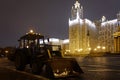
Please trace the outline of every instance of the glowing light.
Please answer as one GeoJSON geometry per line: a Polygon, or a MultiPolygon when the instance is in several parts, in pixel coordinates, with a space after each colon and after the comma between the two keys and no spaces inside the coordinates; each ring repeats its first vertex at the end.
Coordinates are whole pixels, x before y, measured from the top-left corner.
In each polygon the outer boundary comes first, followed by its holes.
{"type": "Polygon", "coordinates": [[[107,48],[103,47],[102,47],[103,50],[107,48]]]}
{"type": "Polygon", "coordinates": [[[83,51],[82,47],[81,49],[77,49],[78,53],[79,52],[83,51]]]}
{"type": "Polygon", "coordinates": [[[47,38],[46,40],[44,40],[45,43],[49,43],[48,42],[47,38]]]}
{"type": "Polygon", "coordinates": [[[65,54],[66,54],[70,53],[70,50],[65,50],[65,54]]]}
{"type": "Polygon", "coordinates": [[[63,41],[63,44],[65,44],[69,43],[69,39],[67,39],[63,41]]]}
{"type": "Polygon", "coordinates": [[[30,33],[34,33],[34,31],[32,30],[30,30],[30,33]]]}
{"type": "Polygon", "coordinates": [[[91,48],[88,48],[88,50],[91,50],[91,48]]]}
{"type": "Polygon", "coordinates": [[[62,73],[61,71],[60,73],[60,70],[58,68],[55,72],[54,70],[54,76],[58,77],[65,76],[66,76],[71,72],[65,68],[62,73]]]}
{"type": "Polygon", "coordinates": [[[8,53],[10,51],[6,50],[5,49],[5,53],[8,53]]]}
{"type": "Polygon", "coordinates": [[[102,48],[100,47],[102,46],[97,46],[98,49],[102,48]]]}
{"type": "Polygon", "coordinates": [[[54,38],[50,38],[49,41],[52,42],[59,42],[59,39],[54,38]]]}
{"type": "Polygon", "coordinates": [[[66,50],[66,52],[70,52],[70,50],[66,50]]]}
{"type": "Polygon", "coordinates": [[[29,48],[29,46],[25,46],[28,48],[29,48]]]}
{"type": "Polygon", "coordinates": [[[79,8],[80,6],[80,4],[77,0],[75,4],[74,3],[75,7],[75,8],[79,8]]]}
{"type": "Polygon", "coordinates": [[[104,15],[102,18],[102,22],[106,21],[106,17],[104,15]]]}
{"type": "Polygon", "coordinates": [[[82,51],[84,49],[79,49],[82,51]]]}
{"type": "Polygon", "coordinates": [[[96,47],[94,50],[95,51],[97,51],[96,47]]]}
{"type": "Polygon", "coordinates": [[[43,40],[40,40],[40,44],[43,44],[44,43],[43,40]]]}

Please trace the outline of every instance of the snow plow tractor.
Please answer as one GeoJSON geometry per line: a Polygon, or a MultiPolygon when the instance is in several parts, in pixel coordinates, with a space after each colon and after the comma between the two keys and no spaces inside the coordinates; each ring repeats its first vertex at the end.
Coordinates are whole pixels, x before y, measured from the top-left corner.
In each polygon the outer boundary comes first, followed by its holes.
{"type": "Polygon", "coordinates": [[[44,73],[45,77],[52,78],[57,78],[73,76],[77,76],[83,73],[82,69],[80,67],[77,62],[74,58],[64,58],[62,55],[61,51],[61,47],[58,45],[53,45],[47,44],[43,41],[45,41],[44,36],[37,33],[30,32],[25,35],[19,38],[21,39],[17,40],[19,41],[19,46],[16,50],[14,54],[14,60],[16,69],[19,70],[23,71],[28,64],[30,65],[32,72],[33,73],[38,75],[42,73],[43,75],[44,73]]]}

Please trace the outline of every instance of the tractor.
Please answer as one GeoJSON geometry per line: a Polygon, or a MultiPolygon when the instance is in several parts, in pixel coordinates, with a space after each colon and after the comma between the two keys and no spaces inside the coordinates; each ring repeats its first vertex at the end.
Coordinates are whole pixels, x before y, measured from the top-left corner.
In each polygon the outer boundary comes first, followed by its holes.
{"type": "Polygon", "coordinates": [[[31,69],[33,74],[37,74],[37,75],[41,74],[41,73],[45,75],[45,77],[52,78],[57,78],[73,76],[77,76],[83,73],[82,69],[80,67],[75,58],[67,58],[63,57],[61,50],[61,46],[59,45],[53,45],[49,44],[49,40],[47,37],[48,43],[45,43],[45,37],[43,35],[36,33],[35,33],[31,31],[32,32],[30,32],[25,35],[19,38],[21,39],[17,40],[19,41],[19,45],[18,48],[16,48],[14,55],[12,59],[14,61],[16,69],[21,71],[25,71],[24,70],[27,64],[28,65],[32,68],[31,69]]]}

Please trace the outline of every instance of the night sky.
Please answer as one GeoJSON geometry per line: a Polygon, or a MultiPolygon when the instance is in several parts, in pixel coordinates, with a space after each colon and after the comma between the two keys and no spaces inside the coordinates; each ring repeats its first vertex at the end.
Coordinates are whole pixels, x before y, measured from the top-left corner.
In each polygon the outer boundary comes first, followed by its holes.
{"type": "MultiPolygon", "coordinates": [[[[17,46],[18,44],[17,39],[18,41],[19,37],[23,35],[31,29],[35,30],[37,32],[50,37],[54,38],[67,39],[68,37],[68,28],[69,28],[68,24],[68,20],[70,16],[71,8],[74,4],[76,0],[0,0],[0,47],[11,46],[17,46]]],[[[114,19],[116,18],[116,14],[120,11],[120,0],[79,0],[84,9],[84,18],[87,18],[93,21],[95,20],[99,20],[103,15],[107,17],[107,19],[114,19]]]]}

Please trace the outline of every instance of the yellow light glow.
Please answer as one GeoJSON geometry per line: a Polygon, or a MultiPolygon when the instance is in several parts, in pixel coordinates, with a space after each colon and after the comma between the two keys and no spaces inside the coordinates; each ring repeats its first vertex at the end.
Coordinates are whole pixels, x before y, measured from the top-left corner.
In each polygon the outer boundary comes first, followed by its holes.
{"type": "Polygon", "coordinates": [[[66,52],[70,52],[70,50],[66,50],[66,52]]]}
{"type": "Polygon", "coordinates": [[[78,53],[79,52],[83,51],[82,47],[81,49],[77,49],[78,53]]]}
{"type": "Polygon", "coordinates": [[[102,46],[97,46],[98,49],[102,48],[100,47],[102,46]]]}
{"type": "Polygon", "coordinates": [[[29,46],[25,46],[28,48],[29,48],[29,46]]]}
{"type": "Polygon", "coordinates": [[[31,30],[30,29],[30,33],[33,33],[35,31],[31,30]]]}
{"type": "Polygon", "coordinates": [[[91,50],[91,48],[88,48],[88,50],[91,50]]]}
{"type": "Polygon", "coordinates": [[[10,51],[6,50],[5,53],[8,53],[10,51]]]}
{"type": "Polygon", "coordinates": [[[102,47],[102,49],[107,49],[104,47],[102,47]]]}
{"type": "Polygon", "coordinates": [[[98,50],[96,49],[95,47],[94,51],[98,50]]]}

